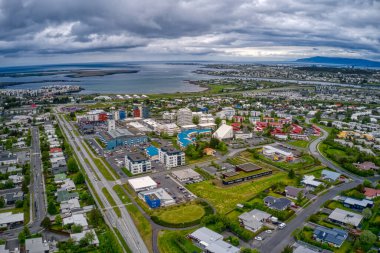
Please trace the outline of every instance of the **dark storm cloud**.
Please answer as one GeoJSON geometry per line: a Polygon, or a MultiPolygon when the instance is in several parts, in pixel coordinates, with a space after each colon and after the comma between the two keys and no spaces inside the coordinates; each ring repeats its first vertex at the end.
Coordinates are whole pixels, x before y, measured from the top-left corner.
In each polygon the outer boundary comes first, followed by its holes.
{"type": "MultiPolygon", "coordinates": [[[[99,52],[126,52],[137,50],[141,53],[175,54],[198,55],[222,55],[255,56],[258,50],[276,52],[280,56],[292,55],[292,52],[302,53],[319,52],[323,49],[330,54],[352,54],[376,59],[380,58],[380,1],[343,0],[339,1],[325,0],[314,1],[301,0],[297,1],[289,0],[275,1],[253,0],[249,1],[241,0],[159,0],[81,0],[0,0],[0,53],[4,55],[31,54],[39,55],[52,54],[69,54],[99,52]]],[[[272,52],[266,53],[272,56],[272,52]]]]}

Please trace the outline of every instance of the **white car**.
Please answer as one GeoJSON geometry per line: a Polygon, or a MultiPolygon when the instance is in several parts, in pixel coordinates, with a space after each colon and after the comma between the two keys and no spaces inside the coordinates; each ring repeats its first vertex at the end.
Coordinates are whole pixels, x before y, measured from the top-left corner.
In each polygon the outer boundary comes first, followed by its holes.
{"type": "Polygon", "coordinates": [[[266,230],[265,232],[268,234],[272,234],[272,230],[266,230]]]}
{"type": "Polygon", "coordinates": [[[256,236],[254,239],[258,241],[262,241],[263,240],[262,237],[256,236]]]}
{"type": "Polygon", "coordinates": [[[281,223],[278,227],[280,229],[282,229],[286,227],[286,224],[285,223],[281,223]]]}

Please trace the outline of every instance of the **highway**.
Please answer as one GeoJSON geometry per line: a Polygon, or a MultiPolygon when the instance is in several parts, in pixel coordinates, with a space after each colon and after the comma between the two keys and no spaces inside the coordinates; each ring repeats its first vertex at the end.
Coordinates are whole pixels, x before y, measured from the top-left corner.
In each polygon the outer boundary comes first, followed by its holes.
{"type": "Polygon", "coordinates": [[[84,169],[95,190],[105,207],[102,211],[105,219],[108,224],[118,229],[132,251],[133,252],[148,253],[148,250],[127,210],[112,188],[115,184],[115,182],[111,182],[105,179],[104,177],[97,168],[90,155],[84,147],[82,141],[74,134],[72,126],[62,117],[57,114],[55,114],[58,121],[69,142],[77,156],[79,161],[84,169]],[[112,197],[115,201],[121,212],[121,218],[118,217],[102,191],[104,187],[108,190],[112,197]],[[90,166],[86,163],[85,159],[89,162],[90,166]],[[98,176],[100,180],[96,180],[98,176]]]}
{"type": "Polygon", "coordinates": [[[285,247],[293,242],[293,237],[292,233],[298,228],[302,228],[306,220],[313,214],[319,211],[320,208],[326,201],[331,199],[338,195],[342,191],[347,190],[356,186],[364,180],[362,178],[356,175],[343,170],[327,159],[319,153],[318,146],[320,142],[327,138],[328,134],[324,129],[320,129],[322,130],[322,135],[311,143],[310,142],[309,149],[310,153],[320,160],[324,164],[329,167],[334,169],[339,172],[353,179],[354,180],[348,183],[344,183],[336,187],[329,189],[326,193],[322,195],[317,197],[314,202],[305,208],[300,212],[297,215],[293,220],[291,220],[283,230],[279,230],[274,233],[272,237],[262,243],[259,249],[262,252],[280,253],[285,247]]]}

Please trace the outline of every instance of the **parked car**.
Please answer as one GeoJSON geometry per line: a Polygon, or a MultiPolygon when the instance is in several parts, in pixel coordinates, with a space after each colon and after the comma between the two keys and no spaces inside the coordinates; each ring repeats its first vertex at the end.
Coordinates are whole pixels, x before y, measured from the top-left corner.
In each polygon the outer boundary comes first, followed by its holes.
{"type": "Polygon", "coordinates": [[[265,232],[268,234],[272,234],[273,231],[271,230],[266,230],[265,232]]]}
{"type": "Polygon", "coordinates": [[[262,241],[263,240],[262,237],[256,236],[254,239],[258,241],[262,241]]]}
{"type": "Polygon", "coordinates": [[[280,229],[282,229],[286,227],[286,224],[285,223],[281,223],[278,227],[280,229]]]}

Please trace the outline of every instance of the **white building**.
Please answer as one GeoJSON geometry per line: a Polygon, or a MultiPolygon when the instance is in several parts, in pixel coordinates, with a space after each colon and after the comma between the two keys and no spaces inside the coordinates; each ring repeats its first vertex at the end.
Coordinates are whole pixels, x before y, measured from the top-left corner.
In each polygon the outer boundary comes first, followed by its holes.
{"type": "Polygon", "coordinates": [[[63,218],[63,225],[72,224],[79,225],[83,227],[85,230],[88,226],[88,224],[86,219],[84,215],[82,214],[74,214],[70,216],[69,217],[63,218]]]}
{"type": "Polygon", "coordinates": [[[131,186],[135,192],[137,192],[149,190],[157,188],[157,184],[151,177],[147,176],[143,177],[129,179],[128,182],[131,186]]]}
{"type": "Polygon", "coordinates": [[[141,153],[130,153],[132,154],[127,154],[125,157],[125,164],[127,169],[133,174],[145,173],[151,171],[151,161],[141,153]]]}
{"type": "Polygon", "coordinates": [[[91,242],[89,242],[91,246],[92,245],[98,246],[99,245],[99,241],[94,229],[88,229],[90,230],[86,230],[79,233],[70,234],[70,238],[74,240],[75,242],[79,242],[83,237],[84,239],[87,233],[92,233],[94,236],[94,240],[91,242]]]}
{"type": "Polygon", "coordinates": [[[172,147],[161,147],[159,150],[159,161],[165,165],[168,169],[171,168],[180,166],[185,165],[185,153],[172,147]]]}
{"type": "Polygon", "coordinates": [[[188,108],[182,108],[177,111],[177,124],[180,126],[189,125],[193,124],[192,119],[193,119],[193,115],[191,110],[188,108]]]}
{"type": "Polygon", "coordinates": [[[172,136],[180,132],[180,128],[174,123],[170,123],[168,124],[164,124],[162,125],[158,128],[160,133],[162,132],[168,134],[170,136],[172,136]]]}
{"type": "Polygon", "coordinates": [[[232,126],[226,125],[227,124],[223,124],[213,133],[213,137],[218,139],[221,140],[228,139],[232,139],[234,135],[232,126]]]}

